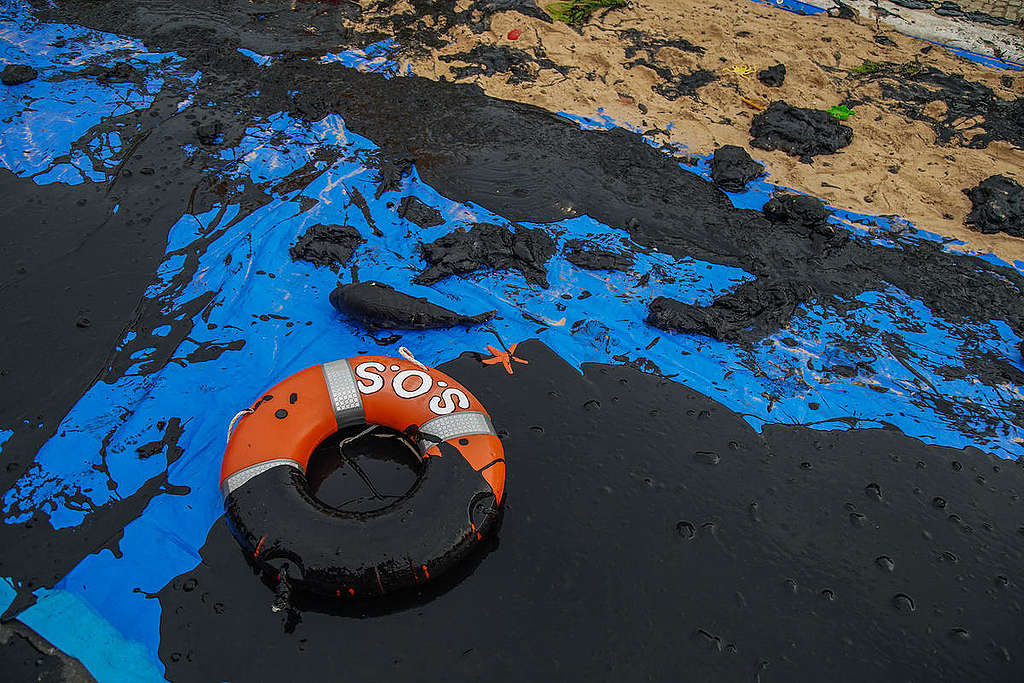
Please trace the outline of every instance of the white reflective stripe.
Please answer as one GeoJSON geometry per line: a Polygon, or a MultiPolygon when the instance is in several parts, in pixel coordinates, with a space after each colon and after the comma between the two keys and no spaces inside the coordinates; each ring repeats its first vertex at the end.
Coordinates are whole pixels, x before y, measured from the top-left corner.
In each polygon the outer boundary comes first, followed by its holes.
{"type": "Polygon", "coordinates": [[[463,436],[478,434],[496,434],[489,418],[485,413],[474,411],[466,411],[438,417],[430,420],[419,427],[420,432],[431,437],[436,437],[437,442],[432,439],[421,439],[419,445],[421,452],[425,452],[439,442],[446,441],[463,436]]]}
{"type": "Polygon", "coordinates": [[[322,368],[339,429],[364,423],[365,418],[361,395],[350,365],[346,359],[342,359],[323,364],[322,368]]]}
{"type": "Polygon", "coordinates": [[[290,459],[275,459],[255,464],[238,471],[228,476],[221,485],[222,496],[226,499],[229,494],[239,488],[251,479],[275,467],[286,466],[295,468],[302,472],[303,468],[298,462],[290,459]]]}

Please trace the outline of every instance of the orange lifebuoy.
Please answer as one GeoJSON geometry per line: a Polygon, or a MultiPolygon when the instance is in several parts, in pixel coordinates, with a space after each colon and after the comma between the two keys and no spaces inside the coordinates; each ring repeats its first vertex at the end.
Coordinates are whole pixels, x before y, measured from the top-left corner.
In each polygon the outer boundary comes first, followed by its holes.
{"type": "Polygon", "coordinates": [[[221,468],[221,488],[232,530],[257,561],[278,572],[285,563],[293,581],[318,590],[349,594],[378,594],[420,582],[440,573],[475,544],[496,521],[504,493],[505,465],[502,445],[481,402],[464,387],[446,374],[410,360],[364,355],[303,369],[269,389],[242,417],[230,437],[221,468]],[[314,449],[337,430],[363,424],[386,426],[413,439],[425,461],[416,486],[399,501],[375,513],[342,513],[315,500],[303,475],[314,449]],[[446,515],[432,509],[428,506],[447,508],[446,515]],[[420,521],[411,512],[423,513],[420,521]]]}

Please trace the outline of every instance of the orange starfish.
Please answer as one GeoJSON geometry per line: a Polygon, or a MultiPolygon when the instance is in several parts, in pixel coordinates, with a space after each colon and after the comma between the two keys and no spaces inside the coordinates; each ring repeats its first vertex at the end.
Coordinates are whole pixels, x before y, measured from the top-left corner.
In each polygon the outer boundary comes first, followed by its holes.
{"type": "Polygon", "coordinates": [[[486,349],[493,354],[492,358],[483,359],[483,363],[488,365],[501,363],[509,374],[513,374],[512,365],[512,361],[528,365],[528,361],[518,358],[514,356],[517,344],[511,344],[507,351],[500,351],[489,344],[486,349]]]}

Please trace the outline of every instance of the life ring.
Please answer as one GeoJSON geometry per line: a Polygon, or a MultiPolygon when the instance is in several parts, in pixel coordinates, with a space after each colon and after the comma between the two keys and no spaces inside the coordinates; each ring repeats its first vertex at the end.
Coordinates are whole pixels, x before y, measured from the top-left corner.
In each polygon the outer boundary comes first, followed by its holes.
{"type": "Polygon", "coordinates": [[[484,407],[465,387],[443,373],[410,360],[364,355],[305,368],[272,387],[242,416],[229,438],[222,465],[221,486],[227,517],[234,534],[259,568],[273,575],[285,574],[288,585],[341,597],[370,597],[421,584],[451,569],[496,527],[501,509],[505,476],[503,449],[484,407]],[[322,441],[340,429],[362,424],[387,426],[412,438],[424,460],[419,478],[409,493],[381,510],[365,513],[344,513],[315,499],[304,474],[311,454],[322,441]]]}

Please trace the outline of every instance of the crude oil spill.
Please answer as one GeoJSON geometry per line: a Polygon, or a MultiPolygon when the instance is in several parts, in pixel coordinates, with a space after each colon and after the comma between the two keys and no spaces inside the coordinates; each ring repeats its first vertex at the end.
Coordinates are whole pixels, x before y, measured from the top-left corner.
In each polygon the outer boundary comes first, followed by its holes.
{"type": "Polygon", "coordinates": [[[421,297],[415,297],[398,291],[389,285],[373,281],[339,285],[330,295],[330,303],[340,312],[357,320],[369,329],[441,329],[459,326],[472,326],[481,324],[494,317],[494,311],[473,315],[462,315],[432,303],[421,297]]]}
{"type": "Polygon", "coordinates": [[[609,249],[598,244],[590,243],[580,239],[574,239],[566,242],[566,257],[569,262],[580,268],[591,270],[613,270],[627,272],[634,264],[634,255],[629,251],[609,249]]]}
{"type": "Polygon", "coordinates": [[[826,111],[792,106],[783,101],[775,101],[764,111],[754,116],[750,127],[751,145],[766,150],[781,150],[805,163],[811,163],[814,156],[832,154],[851,143],[854,129],[840,123],[826,111]]]}
{"type": "Polygon", "coordinates": [[[652,86],[653,91],[669,101],[674,101],[683,96],[697,98],[699,89],[719,79],[718,75],[708,69],[700,69],[690,72],[674,72],[658,54],[662,48],[671,48],[696,54],[703,54],[705,49],[681,38],[663,38],[651,36],[635,29],[628,29],[619,33],[622,40],[629,43],[625,48],[626,67],[640,66],[645,67],[655,72],[661,80],[652,86]]]}
{"type": "Polygon", "coordinates": [[[534,49],[532,53],[505,45],[494,46],[490,45],[477,45],[467,52],[439,56],[440,60],[447,63],[460,62],[467,65],[451,67],[456,79],[463,79],[478,75],[492,76],[499,75],[507,75],[506,83],[515,84],[535,81],[540,71],[551,70],[565,76],[571,67],[564,65],[560,65],[543,56],[543,50],[538,56],[538,50],[534,49]]]}
{"type": "Polygon", "coordinates": [[[992,88],[982,83],[971,81],[958,74],[948,74],[932,67],[923,67],[917,63],[895,64],[886,62],[872,65],[873,72],[867,77],[879,79],[882,97],[896,103],[898,110],[910,118],[924,122],[932,127],[940,144],[956,143],[970,148],[983,148],[993,141],[1005,141],[1019,148],[1024,147],[1024,98],[1004,100],[996,95],[992,88]],[[935,109],[926,105],[939,101],[945,105],[939,114],[931,114],[935,109]]]}
{"type": "Polygon", "coordinates": [[[1015,237],[1024,237],[1024,188],[1012,179],[1002,175],[994,175],[982,181],[974,188],[963,191],[972,201],[972,209],[965,220],[965,224],[973,227],[983,233],[990,234],[1004,232],[1015,237]]]}
{"type": "MultiPolygon", "coordinates": [[[[641,397],[567,370],[537,379],[528,369],[550,369],[524,344],[530,362],[509,379],[499,367],[467,369],[464,380],[497,385],[484,401],[509,408],[504,432],[522,453],[522,505],[513,534],[502,538],[500,563],[486,561],[451,593],[419,613],[399,612],[398,648],[421,651],[423,622],[435,624],[424,669],[436,677],[514,676],[523,669],[549,675],[556,660],[599,678],[620,667],[657,674],[674,664],[713,679],[726,666],[738,679],[771,667],[791,679],[804,671],[777,653],[793,649],[783,633],[799,633],[800,653],[821,662],[849,635],[859,656],[849,675],[954,677],[1020,678],[1014,644],[1003,647],[1018,618],[1007,614],[1021,600],[1016,581],[1003,588],[986,570],[1019,574],[1020,555],[1004,537],[1020,526],[1009,489],[1020,490],[1016,465],[988,472],[988,459],[975,452],[954,454],[964,467],[912,468],[952,454],[885,431],[815,432],[774,427],[754,436],[744,422],[699,421],[685,452],[717,453],[721,461],[699,473],[677,453],[690,423],[671,407],[693,392],[664,379],[639,382],[651,392],[641,397]],[[752,575],[746,557],[765,560],[766,572],[747,589],[748,618],[725,615],[709,632],[737,649],[723,666],[675,651],[668,632],[705,630],[718,605],[737,603],[727,590],[706,603],[680,587],[690,580],[713,593],[752,575]],[[453,621],[474,654],[495,650],[478,625],[502,609],[480,585],[515,591],[516,603],[566,606],[538,627],[533,614],[502,612],[505,644],[494,660],[475,659],[439,636],[453,621]],[[902,590],[926,606],[909,636],[897,632],[878,608],[902,590]],[[667,555],[675,522],[694,519],[694,546],[718,538],[722,553],[683,558],[667,555]],[[877,587],[858,570],[883,551],[894,557],[905,585],[877,587]],[[967,654],[955,661],[928,637],[968,627],[967,654]],[[858,595],[870,608],[831,622],[820,613],[825,586],[845,610],[858,595]],[[615,640],[577,617],[590,608],[634,630],[615,640]],[[567,404],[547,394],[591,379],[602,387],[601,411],[565,410],[595,400],[595,389],[565,390],[567,404]],[[651,447],[612,431],[612,418],[652,428],[651,447]],[[553,565],[533,576],[512,573],[569,549],[571,574],[553,565]],[[960,472],[988,492],[973,502],[939,471],[960,472]],[[752,449],[722,448],[701,424],[713,424],[752,449]],[[846,543],[846,534],[881,530],[885,548],[846,543]],[[821,485],[805,507],[791,472],[821,485]],[[986,587],[1009,597],[978,621],[986,587]],[[859,488],[874,478],[886,488],[885,500],[863,500],[859,488]],[[786,465],[771,489],[751,488],[771,465],[786,465]],[[770,531],[766,538],[730,516],[733,508],[770,531]],[[633,514],[622,548],[603,543],[633,514]],[[596,439],[608,439],[607,451],[629,457],[594,459],[596,439]],[[866,513],[828,507],[846,494],[866,513]],[[778,593],[789,590],[794,601],[813,595],[814,603],[778,603],[778,593]],[[949,548],[961,559],[957,564],[930,562],[949,548]],[[591,636],[561,648],[566,630],[591,636]],[[623,395],[647,410],[621,413],[623,395]],[[556,519],[558,534],[538,531],[547,516],[556,519]],[[706,479],[728,508],[700,490],[706,479]],[[824,517],[824,523],[795,538],[792,532],[824,517]],[[963,585],[936,570],[966,572],[963,585]],[[924,519],[912,503],[919,499],[935,518],[924,519]],[[834,567],[838,579],[818,576],[818,567],[834,567]],[[930,503],[940,492],[948,505],[941,512],[930,503]],[[889,452],[905,456],[899,463],[878,460],[889,452]],[[704,534],[713,515],[720,531],[704,534]]],[[[133,144],[113,182],[42,186],[0,170],[14,243],[0,255],[5,271],[17,274],[6,293],[11,337],[4,350],[5,389],[20,399],[0,411],[15,433],[4,445],[5,485],[20,477],[70,406],[99,374],[106,381],[209,358],[232,346],[214,343],[178,358],[196,320],[219,304],[210,291],[166,313],[176,289],[192,279],[203,251],[232,219],[214,220],[207,236],[175,253],[187,266],[165,292],[139,300],[163,256],[167,230],[187,207],[194,215],[234,201],[235,179],[207,178],[205,168],[222,168],[221,146],[283,111],[315,121],[340,113],[347,128],[385,148],[401,178],[415,149],[422,180],[449,197],[475,202],[513,220],[554,221],[584,214],[627,231],[640,247],[744,269],[767,294],[780,284],[842,312],[858,294],[896,286],[954,324],[1004,320],[1018,336],[1023,329],[1020,274],[978,258],[946,253],[936,244],[860,239],[837,226],[832,236],[799,219],[769,220],[757,212],[734,209],[716,189],[630,133],[582,131],[540,109],[490,100],[475,89],[411,78],[391,79],[309,59],[280,59],[259,67],[237,47],[268,54],[371,42],[347,32],[317,3],[298,3],[292,12],[255,12],[248,1],[158,3],[138,12],[137,0],[101,3],[66,2],[46,10],[51,17],[146,38],[147,44],[176,51],[204,75],[194,90],[169,81],[150,108],[103,121],[97,132],[128,131],[133,144]],[[68,215],[85,240],[76,249],[40,250],[38,244],[68,241],[68,215]],[[139,335],[110,358],[110,346],[130,321],[139,335]],[[211,145],[187,159],[181,144],[199,140],[198,126],[211,145]],[[174,115],[187,96],[197,121],[174,115]],[[71,325],[86,312],[93,325],[79,330],[71,325]],[[168,337],[150,333],[165,324],[173,330],[168,337]]],[[[165,589],[163,614],[168,676],[231,678],[258,665],[292,676],[296,649],[319,652],[317,677],[344,666],[373,679],[395,659],[384,620],[313,622],[321,636],[302,642],[311,614],[292,640],[268,610],[265,589],[235,570],[245,562],[219,525],[204,550],[208,558],[231,557],[165,589]],[[254,651],[226,632],[241,619],[267,648],[254,651]],[[363,642],[368,630],[377,646],[343,653],[337,642],[363,642]],[[207,584],[225,600],[203,601],[207,584]],[[199,625],[191,636],[179,627],[188,619],[199,625]],[[172,649],[194,637],[198,648],[172,649]]],[[[26,590],[57,582],[84,557],[120,555],[119,536],[159,496],[179,493],[164,470],[117,501],[96,508],[84,492],[71,491],[67,503],[89,510],[82,525],[55,530],[38,509],[29,521],[0,526],[0,544],[20,551],[3,559],[3,575],[17,577],[26,590]]],[[[394,23],[410,41],[432,40],[445,26],[454,3],[417,2],[394,23]]],[[[138,84],[148,71],[115,64],[91,75],[97,82],[138,84]]],[[[543,250],[512,245],[502,259],[544,273],[543,250]]],[[[472,2],[474,31],[499,10],[530,3],[472,2]]],[[[797,312],[783,296],[771,316],[754,310],[739,330],[797,312]]],[[[453,274],[491,268],[486,258],[461,265],[453,255],[445,265],[453,274]]],[[[377,233],[366,200],[354,189],[349,199],[377,233]]],[[[406,657],[393,667],[415,679],[421,672],[406,657]]],[[[966,345],[984,341],[968,323],[961,331],[966,345]]],[[[181,448],[168,436],[166,463],[176,461],[181,448]]],[[[267,200],[262,191],[247,185],[244,202],[267,200]]],[[[333,12],[362,12],[354,3],[340,3],[333,12]]]]}
{"type": "Polygon", "coordinates": [[[747,680],[753,670],[780,680],[1015,680],[1021,672],[1019,637],[1022,582],[999,580],[1022,567],[1024,553],[1019,534],[1024,469],[970,449],[963,451],[931,446],[883,429],[824,432],[801,427],[769,426],[759,435],[737,414],[685,386],[622,366],[586,365],[582,375],[538,342],[523,342],[516,352],[531,361],[509,376],[467,354],[439,368],[467,385],[490,407],[510,459],[510,496],[497,548],[439,598],[350,606],[308,601],[298,609],[301,620],[289,635],[270,605],[274,594],[255,577],[223,522],[213,527],[201,551],[203,562],[161,589],[161,654],[170,681],[287,677],[300,667],[314,675],[342,668],[355,679],[400,678],[435,680],[544,680],[570,669],[574,677],[602,679],[610,671],[629,672],[629,678],[659,677],[667,670],[684,670],[695,680],[747,680]],[[851,525],[847,505],[869,512],[869,524],[851,525]],[[864,495],[866,480],[887,492],[883,499],[864,495]],[[961,462],[962,471],[941,465],[918,470],[916,463],[961,462]],[[628,457],[593,460],[594,448],[628,457]],[[685,452],[717,455],[718,464],[708,467],[708,456],[679,458],[685,452]],[[599,400],[599,412],[565,409],[599,400]],[[943,512],[931,506],[936,491],[948,501],[943,512]],[[957,564],[937,560],[946,550],[960,558],[957,564]],[[643,425],[643,439],[621,425],[643,425]],[[970,639],[950,638],[956,628],[969,631],[970,639]],[[951,509],[960,515],[959,526],[945,519],[951,509]],[[988,478],[982,489],[972,482],[979,472],[988,478]],[[189,579],[199,582],[196,591],[182,589],[189,579]],[[523,605],[548,605],[542,614],[523,605]]]}

